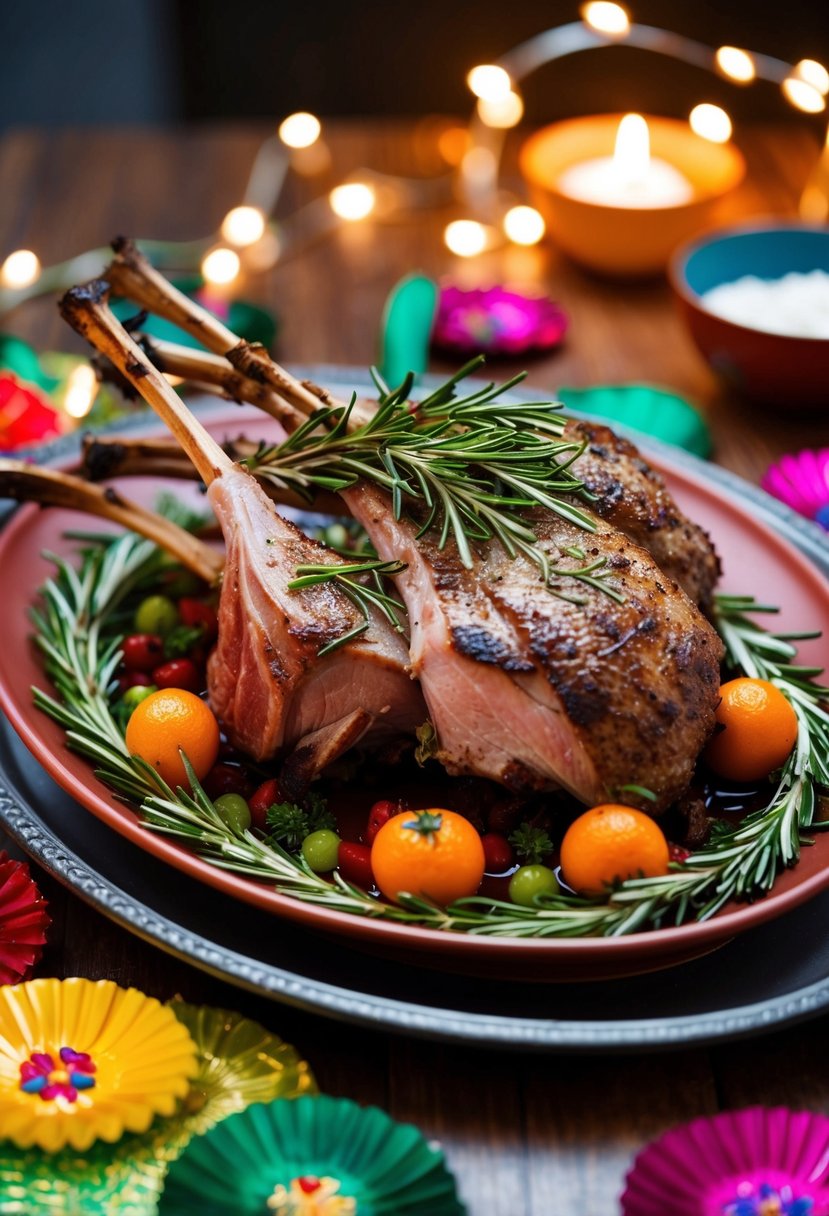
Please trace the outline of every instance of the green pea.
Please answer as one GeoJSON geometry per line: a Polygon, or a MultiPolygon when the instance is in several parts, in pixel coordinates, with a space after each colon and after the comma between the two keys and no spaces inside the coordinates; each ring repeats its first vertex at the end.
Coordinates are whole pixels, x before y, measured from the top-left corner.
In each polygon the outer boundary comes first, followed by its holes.
{"type": "Polygon", "coordinates": [[[336,549],[344,549],[348,547],[350,537],[346,528],[341,524],[336,523],[330,525],[325,529],[324,536],[325,543],[336,549]]]}
{"type": "Polygon", "coordinates": [[[560,889],[555,873],[548,867],[540,864],[521,866],[511,878],[508,890],[510,900],[517,905],[528,907],[534,906],[535,896],[555,893],[560,889]]]}
{"type": "Polygon", "coordinates": [[[340,838],[334,831],[323,829],[308,834],[304,839],[301,848],[302,854],[311,869],[318,873],[323,873],[331,871],[337,866],[340,838]]]}
{"type": "Polygon", "coordinates": [[[125,690],[122,696],[122,705],[131,712],[145,699],[150,695],[158,690],[154,684],[148,685],[135,685],[125,690]]]}
{"type": "Polygon", "coordinates": [[[153,595],[144,599],[137,608],[134,617],[134,625],[136,632],[144,634],[153,634],[165,636],[173,630],[179,622],[179,615],[176,606],[169,597],[162,595],[153,595]]]}
{"type": "Polygon", "coordinates": [[[233,832],[239,834],[250,828],[252,822],[250,809],[247,802],[241,795],[229,793],[220,796],[214,802],[214,806],[222,819],[233,832]]]}

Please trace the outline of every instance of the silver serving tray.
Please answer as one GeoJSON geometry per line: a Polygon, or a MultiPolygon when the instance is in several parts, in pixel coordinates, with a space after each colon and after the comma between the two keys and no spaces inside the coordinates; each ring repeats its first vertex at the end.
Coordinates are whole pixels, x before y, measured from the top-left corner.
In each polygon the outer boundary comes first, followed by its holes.
{"type": "MultiPolygon", "coordinates": [[[[76,804],[42,770],[4,720],[0,724],[0,823],[26,852],[78,896],[122,926],[187,963],[264,996],[332,1018],[427,1038],[547,1051],[654,1050],[747,1036],[819,1015],[829,1009],[829,892],[772,923],[748,932],[710,956],[658,974],[608,982],[548,986],[459,977],[373,956],[284,922],[267,919],[274,932],[263,932],[260,913],[171,869],[116,834],[76,804]],[[613,1009],[613,1017],[596,1018],[596,1010],[613,1009]]],[[[630,437],[675,465],[699,472],[735,497],[805,554],[829,577],[829,540],[824,532],[730,472],[631,432],[630,437]]],[[[298,371],[326,383],[369,389],[368,379],[350,369],[315,367],[298,371]]],[[[47,458],[65,460],[78,449],[72,438],[51,446],[47,458]]],[[[138,431],[147,425],[150,416],[141,413],[112,429],[138,431]]]]}

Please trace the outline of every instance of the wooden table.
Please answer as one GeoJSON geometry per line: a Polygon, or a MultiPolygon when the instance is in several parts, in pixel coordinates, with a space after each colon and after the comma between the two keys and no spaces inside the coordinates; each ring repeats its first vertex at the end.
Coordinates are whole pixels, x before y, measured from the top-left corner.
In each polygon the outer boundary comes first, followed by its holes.
{"type": "MultiPolygon", "coordinates": [[[[596,1057],[528,1057],[419,1042],[353,1029],[267,1002],[223,985],[139,942],[42,876],[56,922],[39,973],[111,978],[166,998],[171,995],[242,1009],[294,1042],[311,1061],[323,1090],[377,1104],[442,1141],[473,1216],[543,1216],[554,1211],[606,1216],[614,1212],[626,1168],[641,1144],[665,1128],[695,1116],[754,1102],[829,1110],[829,1075],[825,1063],[826,1019],[757,1041],[658,1056],[596,1057]]],[[[436,275],[543,285],[572,315],[572,332],[564,351],[530,364],[530,382],[553,392],[557,386],[646,381],[674,388],[696,400],[711,422],[717,460],[755,483],[775,454],[828,442],[825,420],[793,417],[787,405],[762,413],[727,396],[703,364],[673,311],[665,284],[614,286],[587,278],[550,248],[496,252],[471,265],[452,258],[441,243],[442,228],[459,210],[450,206],[384,225],[351,226],[246,286],[247,293],[268,303],[282,318],[279,352],[286,361],[369,364],[374,357],[378,320],[385,294],[400,275],[417,268],[436,275]]],[[[9,134],[0,145],[0,253],[28,245],[48,263],[101,243],[118,231],[145,237],[188,239],[212,230],[240,196],[263,128],[219,128],[176,132],[124,130],[9,134]]],[[[328,133],[333,168],[316,181],[291,181],[280,204],[288,211],[360,164],[391,172],[437,174],[441,169],[433,132],[407,122],[338,125],[328,133]]],[[[818,151],[815,135],[800,124],[743,133],[750,174],[736,206],[741,213],[791,213],[818,151]]],[[[77,349],[49,300],[22,308],[2,325],[44,348],[77,349]]]]}

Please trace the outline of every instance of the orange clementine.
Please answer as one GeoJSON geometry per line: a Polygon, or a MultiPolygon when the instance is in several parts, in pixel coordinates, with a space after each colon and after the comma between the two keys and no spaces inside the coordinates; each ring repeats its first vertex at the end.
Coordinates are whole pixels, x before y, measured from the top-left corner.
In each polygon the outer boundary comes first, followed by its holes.
{"type": "Polygon", "coordinates": [[[721,701],[716,711],[717,730],[705,749],[704,760],[715,773],[730,780],[748,782],[762,779],[786,761],[796,741],[798,730],[797,716],[790,702],[780,690],[768,681],[742,676],[723,684],[720,690],[721,701]]]}
{"type": "Polygon", "coordinates": [[[639,876],[654,877],[668,873],[669,851],[665,836],[655,821],[642,811],[621,804],[602,804],[585,812],[570,825],[562,841],[560,856],[563,876],[570,887],[582,894],[597,895],[615,881],[639,876]]]}
{"type": "Polygon", "coordinates": [[[128,720],[125,739],[129,753],[140,757],[156,769],[165,782],[172,787],[189,785],[179,750],[185,753],[199,780],[203,780],[216,761],[220,742],[218,722],[209,706],[193,693],[179,689],[161,689],[149,695],[135,709],[128,720]]]}
{"type": "Polygon", "coordinates": [[[480,835],[468,820],[456,813],[445,809],[432,810],[405,812],[388,819],[376,835],[371,849],[371,867],[378,887],[389,900],[396,901],[401,892],[426,897],[443,906],[476,892],[482,880],[485,865],[484,850],[480,835]]]}

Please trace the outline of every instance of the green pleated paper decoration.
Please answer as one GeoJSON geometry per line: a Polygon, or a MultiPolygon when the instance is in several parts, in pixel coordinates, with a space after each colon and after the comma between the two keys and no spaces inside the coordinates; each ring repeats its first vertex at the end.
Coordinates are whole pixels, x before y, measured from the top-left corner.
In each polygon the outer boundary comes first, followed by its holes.
{"type": "MultiPolygon", "coordinates": [[[[273,343],[277,330],[276,318],[269,311],[250,302],[241,300],[229,300],[224,308],[221,296],[215,293],[215,303],[211,305],[210,298],[206,296],[198,301],[221,320],[236,334],[250,342],[258,342],[267,347],[273,343]]],[[[198,349],[202,345],[183,330],[162,318],[150,315],[141,326],[141,331],[153,337],[198,349]]],[[[172,281],[174,286],[187,295],[195,297],[205,288],[204,280],[197,275],[172,281]]],[[[112,310],[119,320],[124,321],[135,316],[139,310],[135,304],[123,299],[115,299],[112,303],[112,310]]]]}
{"type": "Polygon", "coordinates": [[[174,1129],[167,1121],[158,1121],[146,1134],[125,1136],[114,1145],[98,1141],[86,1153],[67,1148],[53,1155],[37,1149],[21,1150],[8,1141],[0,1141],[0,1211],[3,1215],[38,1216],[81,1214],[85,1216],[156,1216],[159,1198],[170,1161],[180,1154],[188,1139],[178,1123],[174,1129]]]}
{"type": "MultiPolygon", "coordinates": [[[[348,1100],[321,1096],[251,1106],[221,1123],[204,1136],[194,1139],[179,1160],[170,1169],[159,1209],[161,1216],[263,1216],[281,1209],[273,1204],[277,1187],[289,1191],[300,1178],[335,1179],[340,1212],[356,1212],[357,1216],[464,1216],[465,1211],[441,1152],[429,1146],[415,1126],[397,1123],[376,1107],[363,1108],[348,1100]],[[356,1206],[342,1206],[342,1200],[356,1201],[356,1206]]],[[[337,1204],[330,1200],[331,1216],[339,1216],[337,1204]]]]}
{"type": "Polygon", "coordinates": [[[316,1091],[316,1083],[307,1061],[301,1059],[295,1048],[253,1021],[237,1013],[215,1008],[174,1001],[169,1003],[176,1016],[186,1027],[198,1050],[199,1070],[185,1102],[184,1115],[188,1134],[202,1134],[218,1122],[254,1103],[266,1103],[282,1097],[293,1098],[316,1091]]]}
{"type": "Polygon", "coordinates": [[[710,455],[712,444],[708,425],[693,405],[678,395],[646,385],[627,385],[583,388],[561,388],[556,395],[566,406],[611,422],[616,422],[705,458],[710,455]]]}

